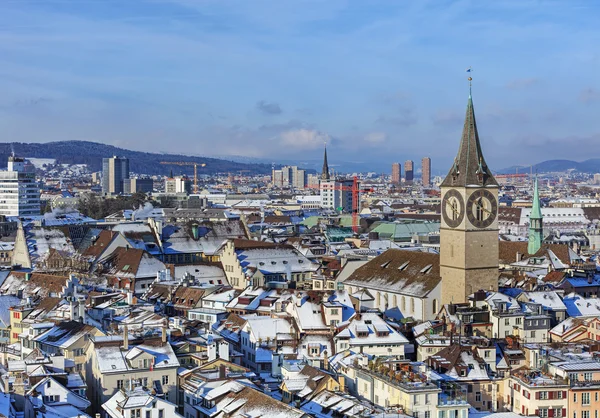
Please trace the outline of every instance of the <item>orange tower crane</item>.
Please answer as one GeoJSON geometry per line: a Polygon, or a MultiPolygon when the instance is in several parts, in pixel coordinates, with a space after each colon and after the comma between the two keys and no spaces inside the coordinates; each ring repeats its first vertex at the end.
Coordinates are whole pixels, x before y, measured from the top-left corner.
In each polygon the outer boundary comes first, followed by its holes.
{"type": "Polygon", "coordinates": [[[194,168],[194,194],[198,193],[197,171],[198,166],[203,167],[207,166],[206,165],[205,163],[189,162],[164,161],[163,161],[159,164],[168,165],[189,166],[193,166],[194,168]]]}
{"type": "MultiPolygon", "coordinates": [[[[359,195],[361,193],[373,192],[373,188],[359,189],[359,180],[357,176],[353,176],[353,181],[352,186],[346,186],[340,185],[333,188],[334,190],[347,191],[352,191],[352,228],[354,233],[358,235],[359,223],[359,212],[360,208],[359,195]]],[[[309,186],[316,188],[321,186],[309,186]]]]}

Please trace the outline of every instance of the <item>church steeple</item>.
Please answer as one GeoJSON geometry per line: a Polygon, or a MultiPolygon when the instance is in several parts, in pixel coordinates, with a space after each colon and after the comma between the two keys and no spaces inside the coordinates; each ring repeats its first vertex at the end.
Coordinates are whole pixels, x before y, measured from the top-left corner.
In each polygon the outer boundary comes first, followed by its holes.
{"type": "Polygon", "coordinates": [[[538,182],[537,175],[534,182],[534,187],[532,207],[529,218],[530,225],[529,226],[528,254],[532,255],[538,252],[541,247],[543,240],[543,219],[539,197],[538,182]]]}
{"type": "Polygon", "coordinates": [[[441,185],[442,187],[473,186],[485,187],[488,186],[499,186],[486,163],[482,153],[473,106],[472,96],[469,94],[467,109],[459,150],[451,169],[441,185]]]}
{"type": "Polygon", "coordinates": [[[330,180],[330,177],[328,164],[327,151],[326,146],[325,144],[324,154],[324,158],[323,165],[322,169],[321,180],[330,180]]]}

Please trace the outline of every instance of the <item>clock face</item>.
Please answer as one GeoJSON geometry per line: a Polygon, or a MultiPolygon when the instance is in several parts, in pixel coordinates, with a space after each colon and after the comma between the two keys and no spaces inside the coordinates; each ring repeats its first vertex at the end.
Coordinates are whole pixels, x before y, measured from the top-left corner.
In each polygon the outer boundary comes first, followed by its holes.
{"type": "Polygon", "coordinates": [[[465,209],[464,201],[460,193],[455,190],[449,190],[444,196],[442,203],[441,211],[445,222],[449,227],[454,228],[458,227],[462,222],[464,217],[465,209]]]}
{"type": "Polygon", "coordinates": [[[490,191],[483,189],[479,189],[471,194],[467,202],[467,218],[472,225],[478,228],[486,228],[490,226],[496,218],[498,209],[497,201],[494,196],[490,191]]]}

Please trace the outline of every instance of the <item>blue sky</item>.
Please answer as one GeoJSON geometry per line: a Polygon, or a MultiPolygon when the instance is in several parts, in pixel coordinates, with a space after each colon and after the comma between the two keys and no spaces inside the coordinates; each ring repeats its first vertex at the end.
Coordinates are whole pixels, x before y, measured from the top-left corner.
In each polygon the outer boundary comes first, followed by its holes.
{"type": "Polygon", "coordinates": [[[272,161],[293,160],[300,162],[321,159],[323,142],[327,140],[332,164],[363,163],[365,167],[389,171],[391,162],[431,156],[435,171],[446,171],[457,150],[468,93],[466,67],[473,66],[473,95],[484,152],[492,169],[562,157],[578,160],[600,156],[600,85],[600,31],[597,27],[600,5],[594,1],[499,1],[239,0],[1,0],[0,5],[0,129],[2,141],[41,142],[60,140],[86,140],[103,142],[131,149],[215,156],[244,155],[272,161]]]}

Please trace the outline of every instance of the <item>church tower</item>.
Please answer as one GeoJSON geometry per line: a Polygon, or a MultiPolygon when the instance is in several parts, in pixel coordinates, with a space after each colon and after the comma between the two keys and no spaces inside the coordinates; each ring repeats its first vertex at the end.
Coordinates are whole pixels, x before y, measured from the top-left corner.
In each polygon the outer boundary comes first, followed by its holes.
{"type": "Polygon", "coordinates": [[[322,170],[321,179],[326,181],[330,180],[330,177],[328,164],[327,151],[326,147],[325,145],[324,154],[324,158],[322,170]]]}
{"type": "Polygon", "coordinates": [[[499,254],[498,239],[498,184],[487,165],[482,152],[477,128],[472,98],[469,94],[465,120],[458,153],[448,174],[441,185],[441,209],[442,217],[440,231],[440,273],[442,281],[442,304],[466,302],[469,295],[480,290],[498,290],[498,260],[499,254]]]}
{"type": "Polygon", "coordinates": [[[535,178],[533,201],[532,207],[529,218],[530,225],[529,226],[528,253],[529,255],[533,255],[537,253],[541,247],[543,240],[543,217],[541,211],[541,207],[539,199],[538,182],[537,175],[535,178]]]}

